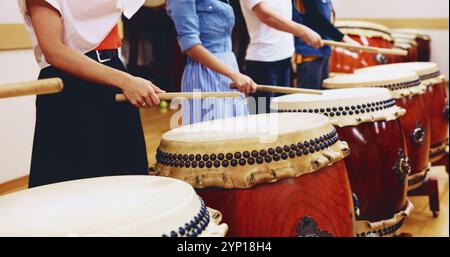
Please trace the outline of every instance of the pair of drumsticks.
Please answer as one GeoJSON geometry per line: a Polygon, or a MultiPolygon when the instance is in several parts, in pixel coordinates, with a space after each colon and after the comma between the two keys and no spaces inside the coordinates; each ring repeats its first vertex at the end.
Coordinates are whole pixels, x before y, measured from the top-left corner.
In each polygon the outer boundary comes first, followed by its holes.
{"type": "MultiPolygon", "coordinates": [[[[0,85],[0,99],[4,98],[31,95],[38,95],[56,93],[62,92],[63,86],[61,79],[55,78],[15,84],[5,85],[0,85]]],[[[178,98],[188,99],[219,98],[233,98],[240,97],[240,92],[203,92],[201,93],[161,93],[157,96],[162,100],[172,100],[178,98]]],[[[407,56],[408,52],[404,50],[396,49],[379,48],[367,46],[354,45],[350,44],[326,40],[323,40],[324,44],[329,46],[346,48],[346,49],[362,51],[372,53],[407,56]]],[[[257,90],[277,93],[288,94],[302,93],[303,94],[314,94],[319,95],[324,94],[319,90],[313,90],[297,88],[292,88],[272,86],[258,85],[257,90]]],[[[122,94],[116,95],[116,101],[121,102],[126,101],[126,97],[122,94]]],[[[235,86],[231,85],[232,89],[235,86]]]]}

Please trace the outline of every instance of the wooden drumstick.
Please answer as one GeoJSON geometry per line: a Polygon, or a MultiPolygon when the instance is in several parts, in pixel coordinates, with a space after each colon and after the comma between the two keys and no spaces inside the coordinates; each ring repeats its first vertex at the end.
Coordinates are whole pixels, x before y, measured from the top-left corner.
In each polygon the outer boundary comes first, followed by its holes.
{"type": "MultiPolygon", "coordinates": [[[[278,86],[258,85],[257,86],[257,91],[261,91],[268,92],[284,94],[308,94],[321,95],[324,93],[320,90],[304,89],[300,88],[282,87],[278,86]]],[[[234,84],[230,84],[232,89],[236,89],[237,88],[234,84]]]]}
{"type": "Polygon", "coordinates": [[[338,47],[354,50],[357,50],[372,53],[376,53],[390,55],[394,55],[407,56],[408,52],[404,50],[398,49],[381,48],[368,46],[361,46],[340,42],[327,40],[323,40],[324,44],[329,46],[338,47]]]}
{"type": "Polygon", "coordinates": [[[50,78],[52,79],[47,79],[18,83],[4,85],[0,85],[0,98],[6,98],[22,96],[35,95],[39,95],[57,93],[61,92],[63,89],[63,83],[61,79],[57,78],[50,78]]]}
{"type": "MultiPolygon", "coordinates": [[[[241,94],[238,92],[200,92],[196,93],[163,93],[157,94],[160,100],[164,100],[168,101],[172,100],[176,98],[183,98],[189,100],[195,99],[216,98],[236,98],[240,97],[241,94]]],[[[116,101],[118,102],[122,102],[127,101],[126,97],[122,94],[118,94],[117,96],[116,94],[116,101]]]]}

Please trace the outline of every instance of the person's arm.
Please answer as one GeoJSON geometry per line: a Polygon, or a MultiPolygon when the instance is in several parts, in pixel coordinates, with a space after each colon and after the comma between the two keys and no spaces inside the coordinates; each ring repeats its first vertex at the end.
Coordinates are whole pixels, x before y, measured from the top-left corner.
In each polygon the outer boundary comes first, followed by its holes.
{"type": "Polygon", "coordinates": [[[59,11],[43,0],[26,0],[27,6],[38,41],[47,62],[57,68],[81,79],[122,89],[128,100],[135,106],[140,107],[144,105],[149,106],[157,105],[160,101],[156,93],[164,92],[149,81],[136,77],[134,77],[124,72],[109,67],[99,63],[72,49],[62,43],[63,28],[59,11]]]}
{"type": "Polygon", "coordinates": [[[348,36],[344,34],[335,27],[327,17],[322,14],[318,8],[317,3],[318,0],[302,0],[306,11],[304,15],[309,16],[316,26],[319,31],[318,32],[323,35],[327,35],[328,36],[335,41],[341,41],[352,44],[359,44],[348,36]]]}
{"type": "Polygon", "coordinates": [[[203,65],[231,79],[233,83],[238,89],[240,91],[247,94],[256,92],[256,84],[251,78],[232,69],[221,61],[204,47],[201,45],[196,45],[186,51],[186,54],[193,59],[197,61],[203,65]]]}
{"type": "Polygon", "coordinates": [[[285,32],[290,33],[300,38],[309,45],[313,47],[318,48],[322,47],[323,45],[322,39],[319,34],[307,27],[296,22],[292,21],[291,17],[287,18],[280,15],[271,10],[266,3],[263,1],[253,6],[252,10],[256,15],[260,21],[275,29],[285,32]]]}
{"type": "Polygon", "coordinates": [[[203,46],[200,37],[200,31],[199,18],[196,9],[196,0],[168,0],[166,4],[167,11],[174,23],[177,33],[178,41],[182,52],[186,53],[190,57],[205,66],[231,79],[240,92],[246,93],[255,92],[256,90],[256,85],[252,79],[234,70],[220,60],[203,46]]]}

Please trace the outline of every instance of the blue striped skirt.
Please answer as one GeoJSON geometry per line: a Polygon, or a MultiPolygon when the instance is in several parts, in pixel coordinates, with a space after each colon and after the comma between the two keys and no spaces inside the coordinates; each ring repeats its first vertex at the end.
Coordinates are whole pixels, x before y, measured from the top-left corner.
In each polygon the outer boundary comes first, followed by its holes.
{"type": "MultiPolygon", "coordinates": [[[[249,113],[244,93],[240,98],[232,98],[220,99],[216,98],[200,100],[183,100],[182,105],[183,125],[187,125],[205,121],[246,115],[250,114],[249,113]]],[[[183,74],[182,83],[182,92],[225,92],[236,91],[229,88],[232,82],[229,78],[218,73],[189,58],[183,74]]],[[[232,52],[215,54],[221,61],[237,71],[239,70],[235,55],[232,52]]]]}

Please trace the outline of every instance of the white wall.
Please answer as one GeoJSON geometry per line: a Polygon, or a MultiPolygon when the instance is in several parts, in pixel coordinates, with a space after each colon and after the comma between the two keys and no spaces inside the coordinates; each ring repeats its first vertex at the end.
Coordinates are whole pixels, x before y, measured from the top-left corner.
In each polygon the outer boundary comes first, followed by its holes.
{"type": "MultiPolygon", "coordinates": [[[[449,18],[449,0],[429,0],[427,1],[419,0],[338,0],[332,0],[335,6],[337,18],[423,18],[449,18]]],[[[431,35],[433,41],[432,46],[432,61],[438,63],[443,73],[449,76],[449,29],[445,30],[422,30],[431,35]]]]}
{"type": "MultiPolygon", "coordinates": [[[[35,97],[23,97],[0,100],[0,183],[12,180],[27,175],[29,171],[30,162],[35,119],[35,97]]],[[[32,50],[22,50],[18,51],[0,51],[0,85],[8,83],[23,81],[35,80],[38,75],[39,69],[35,61],[32,50]]],[[[15,0],[0,0],[0,23],[21,23],[22,20],[15,0]]]]}

